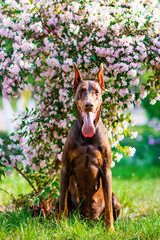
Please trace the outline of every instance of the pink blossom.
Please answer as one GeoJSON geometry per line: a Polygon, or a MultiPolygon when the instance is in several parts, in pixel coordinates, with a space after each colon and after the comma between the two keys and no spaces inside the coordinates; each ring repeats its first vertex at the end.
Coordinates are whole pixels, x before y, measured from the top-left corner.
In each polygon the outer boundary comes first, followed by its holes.
{"type": "Polygon", "coordinates": [[[133,46],[129,46],[124,50],[128,53],[133,53],[133,46]]]}
{"type": "Polygon", "coordinates": [[[31,167],[31,169],[35,171],[39,169],[39,168],[34,162],[31,167]]]}
{"type": "Polygon", "coordinates": [[[128,88],[124,88],[126,89],[120,89],[119,92],[120,96],[124,96],[128,94],[129,92],[128,88]]]}
{"type": "Polygon", "coordinates": [[[60,123],[60,127],[64,128],[64,130],[67,126],[67,122],[65,118],[64,120],[61,120],[60,123]]]}
{"type": "Polygon", "coordinates": [[[128,155],[132,157],[135,153],[136,149],[133,147],[129,147],[128,155]]]}
{"type": "Polygon", "coordinates": [[[144,91],[145,87],[146,86],[140,85],[139,87],[140,91],[144,91]]]}
{"type": "Polygon", "coordinates": [[[123,157],[123,155],[118,153],[116,153],[115,156],[117,162],[119,162],[123,157]]]}
{"type": "Polygon", "coordinates": [[[123,132],[123,131],[122,127],[118,126],[117,126],[115,130],[115,133],[118,134],[118,133],[122,134],[123,132]]]}
{"type": "Polygon", "coordinates": [[[127,84],[127,83],[123,78],[122,82],[122,86],[126,86],[127,84]]]}
{"type": "Polygon", "coordinates": [[[62,67],[63,71],[66,72],[71,72],[71,69],[68,64],[63,64],[62,67]]]}
{"type": "MultiPolygon", "coordinates": [[[[112,93],[115,93],[116,91],[116,89],[114,88],[109,88],[108,91],[112,93]]],[[[109,99],[110,101],[110,98],[109,99]]]]}
{"type": "Polygon", "coordinates": [[[140,106],[141,102],[141,99],[137,99],[138,100],[134,102],[137,104],[135,105],[140,106]]]}
{"type": "Polygon", "coordinates": [[[3,141],[0,137],[0,145],[3,145],[3,141]]]}
{"type": "Polygon", "coordinates": [[[154,105],[156,103],[156,99],[152,99],[150,102],[150,104],[154,105]]]}
{"type": "Polygon", "coordinates": [[[156,43],[156,47],[159,48],[160,48],[160,41],[157,41],[156,43]]]}
{"type": "Polygon", "coordinates": [[[5,27],[11,27],[12,26],[12,22],[10,18],[9,17],[5,17],[7,18],[4,18],[2,22],[5,27]]]}
{"type": "Polygon", "coordinates": [[[153,60],[150,61],[151,65],[155,65],[155,61],[153,60]]]}
{"type": "Polygon", "coordinates": [[[17,75],[19,73],[20,69],[18,65],[16,64],[12,65],[11,65],[9,70],[11,71],[9,72],[16,74],[17,75]]]}
{"type": "Polygon", "coordinates": [[[53,66],[58,67],[60,66],[59,61],[55,58],[47,58],[46,61],[49,66],[53,66]]]}
{"type": "MultiPolygon", "coordinates": [[[[70,31],[74,33],[74,34],[78,34],[79,30],[80,27],[74,24],[70,24],[70,31]]],[[[74,45],[78,45],[77,44],[76,40],[72,41],[74,42],[74,45]]]]}
{"type": "Polygon", "coordinates": [[[5,155],[5,153],[1,148],[0,150],[0,155],[1,157],[5,155]]]}
{"type": "MultiPolygon", "coordinates": [[[[44,160],[40,162],[40,167],[43,168],[47,166],[46,161],[44,160]]],[[[33,166],[32,165],[32,167],[33,167],[33,166]]]]}
{"type": "Polygon", "coordinates": [[[73,59],[71,59],[67,58],[64,62],[66,64],[70,64],[68,65],[73,66],[73,59]]]}
{"type": "Polygon", "coordinates": [[[135,120],[131,120],[131,126],[135,126],[136,122],[135,120]]]}
{"type": "Polygon", "coordinates": [[[147,95],[147,91],[143,91],[142,93],[141,91],[140,98],[144,99],[147,95]]]}
{"type": "Polygon", "coordinates": [[[31,165],[31,161],[28,159],[26,159],[22,161],[24,169],[25,169],[27,165],[31,165]]]}
{"type": "Polygon", "coordinates": [[[80,3],[74,2],[72,2],[72,8],[73,12],[76,12],[77,13],[79,9],[80,5],[80,3]]]}
{"type": "Polygon", "coordinates": [[[158,94],[155,99],[160,101],[160,94],[158,94]]]}
{"type": "Polygon", "coordinates": [[[62,155],[62,151],[61,153],[57,155],[57,157],[61,162],[62,155]]]}
{"type": "Polygon", "coordinates": [[[122,134],[118,136],[117,139],[119,142],[123,140],[124,139],[124,135],[122,134]]]}
{"type": "MultiPolygon", "coordinates": [[[[107,57],[106,59],[108,63],[113,63],[115,59],[116,58],[111,57],[107,57]]],[[[102,54],[99,56],[104,56],[102,54]]]]}
{"type": "Polygon", "coordinates": [[[11,174],[11,170],[7,170],[5,173],[7,177],[8,176],[11,174]]]}
{"type": "Polygon", "coordinates": [[[124,63],[120,63],[120,72],[124,72],[128,71],[129,67],[128,65],[124,63]]]}
{"type": "Polygon", "coordinates": [[[137,73],[137,71],[133,69],[132,69],[128,71],[127,75],[130,77],[136,77],[137,73]]]}
{"type": "Polygon", "coordinates": [[[138,132],[136,130],[135,132],[131,132],[131,139],[136,138],[137,138],[138,134],[138,132]]]}
{"type": "Polygon", "coordinates": [[[131,79],[130,84],[132,86],[137,86],[139,83],[139,78],[137,78],[132,80],[131,79]]]}
{"type": "Polygon", "coordinates": [[[113,161],[112,160],[111,167],[112,169],[115,165],[115,162],[113,161]]]}
{"type": "Polygon", "coordinates": [[[63,138],[62,141],[63,145],[66,141],[66,138],[63,138]]]}
{"type": "Polygon", "coordinates": [[[21,161],[23,158],[23,156],[21,155],[16,155],[15,160],[16,158],[17,162],[21,161]]]}
{"type": "Polygon", "coordinates": [[[8,145],[7,147],[9,151],[10,150],[12,149],[12,145],[8,145]]]}

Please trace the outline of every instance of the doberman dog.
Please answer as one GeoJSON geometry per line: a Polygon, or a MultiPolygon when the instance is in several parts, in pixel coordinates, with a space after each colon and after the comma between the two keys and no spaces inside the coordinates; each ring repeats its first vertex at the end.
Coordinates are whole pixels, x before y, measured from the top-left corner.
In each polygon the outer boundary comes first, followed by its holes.
{"type": "Polygon", "coordinates": [[[104,93],[103,64],[101,64],[97,77],[94,81],[89,80],[85,82],[75,64],[74,65],[75,77],[73,87],[73,91],[75,94],[75,98],[77,114],[77,118],[69,133],[68,137],[64,146],[62,157],[62,167],[60,177],[60,196],[56,205],[59,211],[59,219],[64,211],[67,218],[69,212],[73,209],[79,209],[81,215],[91,219],[98,219],[103,213],[106,227],[113,228],[113,219],[116,219],[120,215],[121,207],[119,200],[112,191],[112,186],[111,167],[112,159],[111,146],[108,137],[106,128],[102,122],[100,114],[101,114],[102,94],[104,93]]]}

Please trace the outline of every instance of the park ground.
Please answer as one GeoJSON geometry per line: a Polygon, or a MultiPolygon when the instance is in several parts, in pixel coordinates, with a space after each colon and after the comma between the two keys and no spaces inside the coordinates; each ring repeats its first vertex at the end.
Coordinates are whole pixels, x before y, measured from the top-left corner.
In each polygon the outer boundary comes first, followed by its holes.
{"type": "MultiPolygon", "coordinates": [[[[77,211],[68,219],[63,219],[60,224],[51,217],[45,219],[41,217],[32,218],[28,210],[14,210],[10,211],[9,206],[7,211],[3,211],[3,205],[7,206],[11,201],[10,196],[5,192],[1,190],[0,193],[1,210],[0,215],[0,240],[12,239],[16,240],[18,239],[22,240],[65,239],[116,239],[133,240],[146,239],[159,240],[160,238],[160,166],[135,166],[117,165],[112,169],[113,175],[113,190],[118,197],[122,205],[122,212],[121,216],[115,224],[115,231],[106,231],[103,220],[97,221],[90,221],[86,219],[81,219],[77,211]]],[[[21,193],[24,193],[30,191],[30,189],[26,182],[17,174],[14,172],[0,183],[0,188],[7,191],[15,196],[21,193]]]]}

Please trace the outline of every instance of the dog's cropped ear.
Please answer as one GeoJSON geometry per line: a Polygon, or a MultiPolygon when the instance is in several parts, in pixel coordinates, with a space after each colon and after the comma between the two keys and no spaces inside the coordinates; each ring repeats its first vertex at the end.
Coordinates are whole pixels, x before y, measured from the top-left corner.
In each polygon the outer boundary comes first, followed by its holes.
{"type": "Polygon", "coordinates": [[[103,75],[103,63],[101,63],[100,68],[98,72],[97,76],[95,80],[98,82],[104,92],[105,89],[103,75]]]}
{"type": "Polygon", "coordinates": [[[77,85],[78,87],[79,82],[83,81],[82,77],[75,63],[73,63],[74,73],[75,71],[75,76],[73,86],[73,90],[74,94],[76,91],[77,85]]]}

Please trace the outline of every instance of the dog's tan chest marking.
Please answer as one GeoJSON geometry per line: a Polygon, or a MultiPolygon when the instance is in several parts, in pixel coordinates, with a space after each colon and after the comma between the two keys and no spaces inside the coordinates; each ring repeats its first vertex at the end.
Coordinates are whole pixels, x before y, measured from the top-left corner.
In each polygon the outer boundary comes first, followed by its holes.
{"type": "Polygon", "coordinates": [[[69,160],[70,158],[70,164],[75,168],[77,164],[78,168],[80,166],[82,167],[80,168],[87,169],[93,166],[97,168],[102,166],[103,161],[102,160],[102,155],[100,151],[96,149],[95,150],[93,146],[83,146],[76,148],[73,150],[68,150],[69,160]]]}

